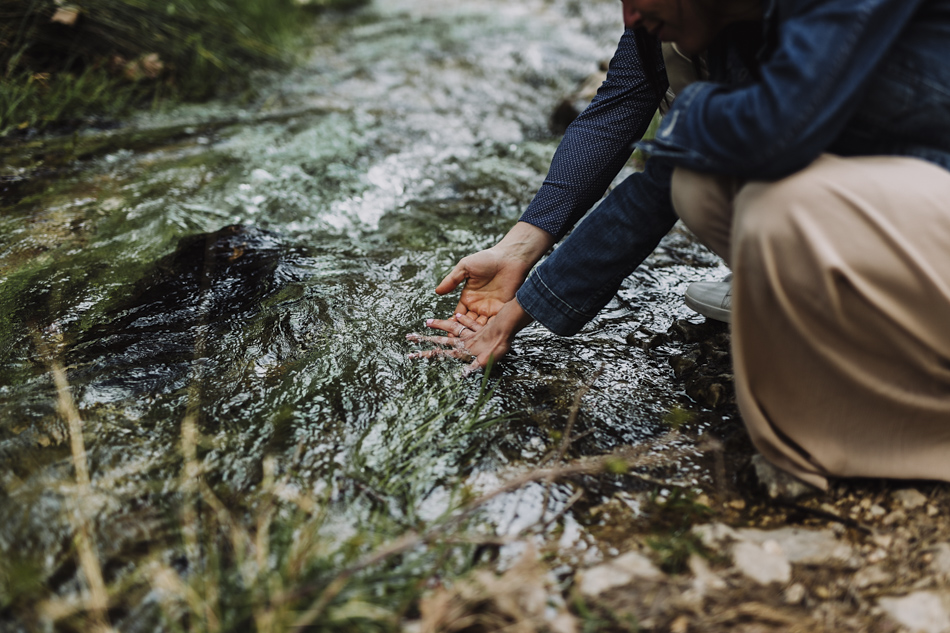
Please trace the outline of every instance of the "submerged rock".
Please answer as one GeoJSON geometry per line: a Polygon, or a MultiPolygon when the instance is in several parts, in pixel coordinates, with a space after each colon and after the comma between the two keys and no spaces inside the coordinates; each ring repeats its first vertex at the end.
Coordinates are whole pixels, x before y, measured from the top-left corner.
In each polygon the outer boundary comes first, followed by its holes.
{"type": "Polygon", "coordinates": [[[734,380],[729,350],[730,340],[728,325],[711,320],[698,324],[683,320],[678,320],[673,323],[665,334],[658,335],[657,340],[650,341],[650,346],[673,341],[683,344],[691,348],[680,354],[675,354],[670,357],[669,362],[675,376],[682,381],[687,394],[696,402],[707,408],[721,410],[735,405],[734,380]]]}
{"type": "MultiPolygon", "coordinates": [[[[184,386],[196,366],[213,369],[212,364],[231,354],[220,354],[222,345],[236,345],[236,341],[226,340],[228,335],[241,337],[243,329],[264,309],[264,303],[290,284],[305,279],[301,264],[305,254],[301,248],[288,244],[277,234],[254,227],[229,226],[217,231],[182,238],[175,251],[157,261],[152,268],[133,288],[129,298],[115,309],[112,319],[85,332],[67,357],[79,370],[71,373],[72,380],[95,385],[96,401],[108,401],[140,393],[166,393],[184,386]]],[[[282,327],[280,314],[274,314],[275,323],[254,326],[269,340],[270,353],[291,355],[300,326],[289,328],[282,327]]],[[[303,329],[314,332],[321,330],[319,320],[311,319],[303,329]]],[[[322,312],[320,300],[311,300],[312,306],[318,318],[322,312]]]]}

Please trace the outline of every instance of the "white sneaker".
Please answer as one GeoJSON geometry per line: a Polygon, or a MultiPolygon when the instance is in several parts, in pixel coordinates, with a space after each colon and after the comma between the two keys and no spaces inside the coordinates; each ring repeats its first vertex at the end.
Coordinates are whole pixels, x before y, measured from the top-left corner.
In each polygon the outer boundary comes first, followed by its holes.
{"type": "Polygon", "coordinates": [[[731,296],[732,290],[731,279],[731,274],[722,281],[716,282],[694,282],[689,285],[685,294],[685,302],[688,307],[708,318],[729,323],[731,322],[731,296]]]}

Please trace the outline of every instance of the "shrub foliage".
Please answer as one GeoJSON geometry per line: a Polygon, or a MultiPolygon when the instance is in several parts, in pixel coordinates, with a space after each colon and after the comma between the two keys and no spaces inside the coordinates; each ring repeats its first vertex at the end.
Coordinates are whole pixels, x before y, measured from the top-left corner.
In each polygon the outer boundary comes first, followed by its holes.
{"type": "Polygon", "coordinates": [[[354,0],[332,0],[315,4],[292,0],[75,0],[0,0],[0,135],[17,128],[42,128],[54,124],[72,124],[90,117],[115,117],[135,103],[165,99],[202,100],[223,92],[244,89],[250,70],[287,63],[291,40],[299,34],[307,8],[354,4],[354,0]]]}

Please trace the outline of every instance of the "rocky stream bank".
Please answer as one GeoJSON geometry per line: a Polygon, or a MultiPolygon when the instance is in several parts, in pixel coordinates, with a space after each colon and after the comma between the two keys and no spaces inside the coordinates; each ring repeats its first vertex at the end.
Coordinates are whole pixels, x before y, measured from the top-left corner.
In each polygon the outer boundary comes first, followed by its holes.
{"type": "MultiPolygon", "coordinates": [[[[781,474],[763,464],[741,426],[732,390],[726,325],[677,321],[665,332],[637,341],[649,347],[677,340],[686,350],[670,358],[670,366],[703,411],[688,419],[675,433],[696,449],[689,461],[702,466],[700,489],[668,488],[619,493],[589,509],[602,550],[613,553],[599,562],[567,571],[553,562],[570,557],[565,551],[528,548],[520,561],[501,576],[483,575],[460,587],[441,590],[423,606],[424,619],[412,630],[490,630],[503,621],[519,632],[628,631],[767,633],[816,632],[943,633],[950,630],[950,489],[943,483],[911,481],[833,480],[827,493],[811,489],[793,499],[781,474]]],[[[656,482],[670,477],[672,462],[630,471],[630,476],[656,482]]]]}

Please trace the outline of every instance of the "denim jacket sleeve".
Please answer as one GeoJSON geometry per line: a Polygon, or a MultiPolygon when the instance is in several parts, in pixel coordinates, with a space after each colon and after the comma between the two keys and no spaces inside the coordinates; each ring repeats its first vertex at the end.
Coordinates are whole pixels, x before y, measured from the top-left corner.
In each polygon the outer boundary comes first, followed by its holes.
{"type": "Polygon", "coordinates": [[[670,195],[672,167],[649,159],[644,171],[633,174],[617,186],[605,200],[591,212],[553,253],[537,267],[516,294],[518,302],[533,318],[558,335],[570,336],[576,333],[612,299],[624,281],[656,247],[677,221],[670,195]]]}
{"type": "Polygon", "coordinates": [[[638,145],[656,159],[699,171],[727,174],[747,179],[775,179],[788,175],[810,163],[835,141],[860,103],[863,93],[875,69],[925,0],[778,0],[774,7],[778,41],[761,67],[761,79],[736,86],[704,82],[691,85],[679,95],[653,141],[638,145]]]}
{"type": "Polygon", "coordinates": [[[667,88],[666,74],[658,42],[656,52],[655,84],[649,81],[636,41],[638,34],[629,28],[623,35],[609,66],[606,79],[591,103],[569,126],[556,152],[544,182],[520,219],[545,230],[559,240],[599,200],[631,155],[634,143],[645,133],[667,88]]]}

